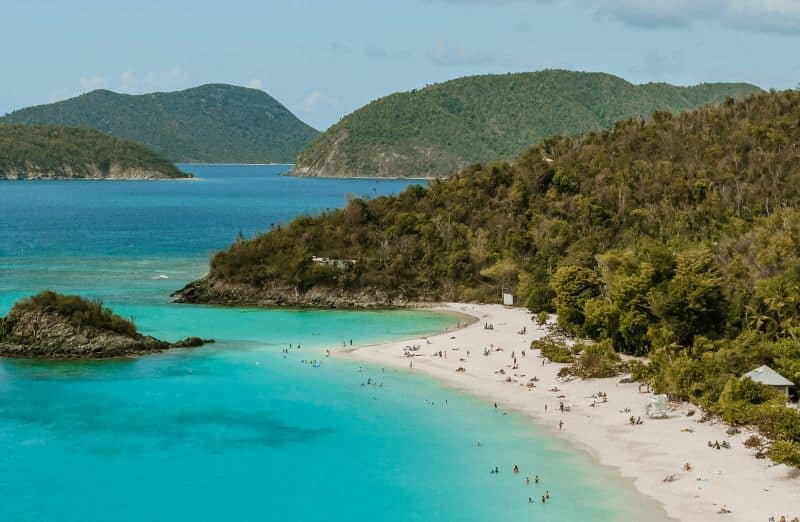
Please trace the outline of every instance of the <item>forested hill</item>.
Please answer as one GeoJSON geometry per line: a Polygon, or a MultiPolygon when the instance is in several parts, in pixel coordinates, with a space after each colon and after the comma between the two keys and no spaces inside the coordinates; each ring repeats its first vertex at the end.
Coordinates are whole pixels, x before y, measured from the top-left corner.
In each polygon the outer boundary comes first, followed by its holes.
{"type": "Polygon", "coordinates": [[[637,117],[578,140],[554,137],[523,153],[514,163],[477,164],[444,181],[434,181],[428,189],[414,186],[397,196],[366,201],[354,198],[345,208],[315,217],[304,217],[249,240],[241,240],[212,259],[209,276],[177,293],[183,301],[252,304],[383,306],[418,299],[498,301],[501,289],[510,290],[535,312],[556,311],[562,330],[599,341],[589,356],[615,351],[649,355],[650,365],[631,364],[634,377],[649,380],[657,392],[692,401],[732,424],[755,424],[772,443],[750,438],[747,445],[777,461],[800,467],[800,412],[783,406],[787,398],[740,375],[767,364],[800,387],[800,103],[800,92],[789,91],[761,94],[675,116],[657,112],[646,125],[637,117]]]}
{"type": "Polygon", "coordinates": [[[285,107],[265,92],[259,90],[220,84],[209,84],[181,91],[136,95],[120,94],[105,90],[97,90],[63,101],[19,110],[0,118],[0,123],[46,124],[90,128],[139,143],[176,162],[227,162],[260,163],[278,162],[293,163],[299,152],[319,133],[300,120],[285,107]]]}
{"type": "Polygon", "coordinates": [[[100,179],[159,179],[192,177],[177,169],[171,162],[138,144],[103,134],[94,130],[47,126],[12,125],[0,124],[0,179],[75,179],[79,178],[100,179]]]}
{"type": "Polygon", "coordinates": [[[553,275],[562,265],[598,270],[598,257],[617,249],[655,250],[668,257],[686,249],[709,248],[726,270],[735,270],[746,291],[761,279],[785,272],[797,258],[800,237],[793,229],[800,188],[800,93],[791,91],[758,95],[678,115],[656,113],[648,124],[637,118],[621,121],[608,131],[592,132],[579,140],[554,136],[525,152],[513,163],[476,164],[445,181],[434,180],[427,189],[415,185],[397,196],[371,200],[353,199],[346,208],[314,217],[304,217],[250,240],[240,241],[211,260],[211,279],[258,288],[275,282],[288,284],[302,293],[317,287],[349,289],[375,288],[387,296],[443,298],[457,300],[497,300],[501,286],[513,291],[521,301],[540,307],[548,305],[553,275]],[[311,256],[357,260],[343,270],[311,262],[311,256]]]}
{"type": "Polygon", "coordinates": [[[728,96],[737,97],[758,91],[757,87],[747,84],[704,84],[691,87],[679,87],[661,83],[635,85],[609,74],[551,70],[541,72],[466,77],[408,92],[394,94],[377,100],[345,117],[317,138],[300,156],[293,174],[319,176],[441,177],[477,161],[510,160],[526,148],[547,137],[558,134],[573,136],[589,130],[607,128],[620,119],[635,115],[647,116],[656,111],[679,112],[706,104],[721,102],[728,96]]]}

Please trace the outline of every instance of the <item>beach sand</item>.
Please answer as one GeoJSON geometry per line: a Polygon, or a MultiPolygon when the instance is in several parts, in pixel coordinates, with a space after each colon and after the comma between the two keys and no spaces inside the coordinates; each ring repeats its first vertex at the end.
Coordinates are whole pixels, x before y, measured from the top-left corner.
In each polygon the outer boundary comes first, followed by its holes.
{"type": "Polygon", "coordinates": [[[639,491],[661,503],[669,516],[682,521],[706,521],[716,519],[747,522],[768,521],[770,516],[800,516],[800,473],[785,466],[758,459],[742,443],[751,433],[746,430],[732,436],[726,434],[727,427],[722,421],[699,423],[700,411],[690,418],[686,414],[693,406],[689,404],[675,404],[667,419],[647,419],[645,408],[649,394],[640,392],[638,383],[621,384],[621,377],[560,382],[556,376],[563,364],[544,363],[538,352],[529,350],[530,341],[547,335],[545,328],[536,325],[527,310],[496,305],[476,305],[451,303],[438,306],[433,310],[463,313],[478,320],[461,329],[429,337],[360,347],[337,352],[336,356],[426,374],[460,390],[525,414],[575,445],[586,450],[602,464],[616,468],[625,477],[631,479],[639,491]],[[731,449],[709,449],[707,441],[730,441],[731,449]],[[406,357],[403,349],[410,345],[422,345],[413,357],[406,357]],[[630,425],[629,416],[642,417],[644,424],[630,425]],[[599,392],[607,394],[607,402],[591,397],[599,392]],[[560,402],[571,405],[571,411],[561,413],[560,402]],[[512,352],[516,353],[518,369],[512,369],[512,352]],[[526,386],[534,376],[539,379],[533,389],[526,386]],[[494,345],[491,354],[484,357],[484,349],[494,345]],[[484,330],[484,323],[492,323],[494,330],[484,330]],[[664,482],[664,477],[675,475],[673,482],[664,482]],[[437,356],[440,350],[447,353],[447,358],[437,356]],[[683,468],[686,463],[692,464],[689,472],[683,468]],[[731,512],[718,515],[722,507],[731,512]],[[561,391],[548,391],[556,387],[561,391]]]}

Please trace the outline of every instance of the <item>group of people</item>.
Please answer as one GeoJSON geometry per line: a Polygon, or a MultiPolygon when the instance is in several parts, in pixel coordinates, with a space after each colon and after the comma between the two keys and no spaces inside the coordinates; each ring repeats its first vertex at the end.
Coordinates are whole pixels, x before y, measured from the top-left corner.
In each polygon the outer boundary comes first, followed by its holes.
{"type": "Polygon", "coordinates": [[[800,517],[795,516],[790,521],[785,515],[781,515],[779,519],[776,520],[774,516],[769,518],[769,522],[800,522],[800,517]]]}
{"type": "Polygon", "coordinates": [[[721,444],[719,441],[714,441],[713,443],[709,440],[707,444],[709,448],[713,448],[718,450],[723,448],[728,449],[732,448],[731,447],[730,443],[724,440],[723,440],[721,444]]]}
{"type": "MultiPolygon", "coordinates": [[[[541,496],[541,500],[542,504],[543,504],[550,500],[550,495],[549,490],[546,490],[544,494],[541,496]]],[[[536,486],[540,483],[540,479],[537,473],[533,478],[533,482],[536,486]]],[[[497,466],[490,470],[490,474],[500,474],[499,468],[497,466]]],[[[525,476],[525,485],[529,486],[531,482],[530,476],[525,476]]],[[[514,465],[513,469],[513,473],[517,474],[521,471],[518,466],[514,465]]],[[[528,502],[532,503],[534,502],[532,497],[528,497],[528,502]]],[[[475,445],[480,446],[479,442],[475,445]]]]}
{"type": "Polygon", "coordinates": [[[367,387],[379,388],[383,388],[383,384],[382,382],[378,382],[372,379],[373,378],[368,378],[366,382],[362,382],[361,385],[362,388],[367,387]]]}

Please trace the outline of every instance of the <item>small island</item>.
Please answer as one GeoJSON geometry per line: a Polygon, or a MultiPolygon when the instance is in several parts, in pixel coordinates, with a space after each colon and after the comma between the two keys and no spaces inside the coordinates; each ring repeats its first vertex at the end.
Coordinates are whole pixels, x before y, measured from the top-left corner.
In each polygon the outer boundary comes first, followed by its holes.
{"type": "Polygon", "coordinates": [[[44,291],[34,296],[17,302],[6,317],[0,319],[0,357],[13,358],[80,359],[100,359],[134,357],[176,348],[196,347],[215,341],[192,337],[176,343],[171,343],[138,333],[134,323],[114,313],[97,301],[91,301],[79,296],[61,294],[50,291],[44,291]]]}
{"type": "Polygon", "coordinates": [[[180,171],[173,163],[141,145],[89,129],[54,126],[37,126],[0,124],[0,180],[100,179],[126,180],[180,179],[192,178],[191,174],[180,171]]]}

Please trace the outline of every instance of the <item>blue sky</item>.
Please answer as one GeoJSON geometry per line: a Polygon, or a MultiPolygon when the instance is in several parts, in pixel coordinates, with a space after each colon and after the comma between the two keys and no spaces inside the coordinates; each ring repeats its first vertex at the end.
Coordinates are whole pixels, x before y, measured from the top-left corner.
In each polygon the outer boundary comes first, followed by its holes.
{"type": "Polygon", "coordinates": [[[322,130],[350,112],[379,96],[469,74],[561,68],[610,72],[637,83],[652,81],[691,84],[707,81],[747,81],[764,87],[795,88],[800,81],[800,0],[308,0],[278,1],[142,0],[121,2],[116,0],[0,0],[0,114],[25,106],[66,98],[97,88],[133,93],[184,88],[212,81],[253,86],[269,92],[309,124],[322,130]]]}

